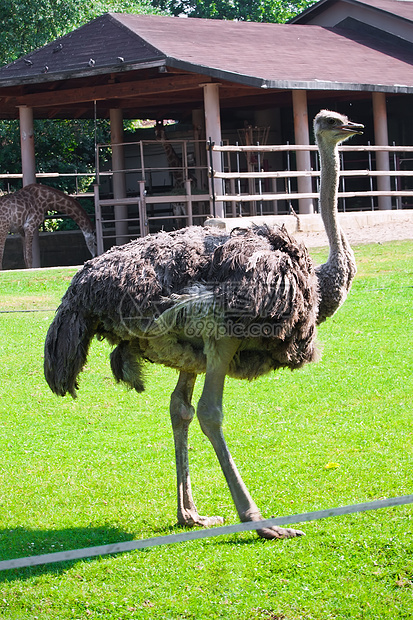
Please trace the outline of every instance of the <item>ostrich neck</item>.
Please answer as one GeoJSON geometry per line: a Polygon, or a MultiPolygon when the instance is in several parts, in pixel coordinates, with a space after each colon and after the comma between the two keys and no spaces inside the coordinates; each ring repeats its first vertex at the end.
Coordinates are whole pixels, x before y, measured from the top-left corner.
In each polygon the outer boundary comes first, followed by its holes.
{"type": "Polygon", "coordinates": [[[319,147],[321,166],[320,201],[320,207],[321,215],[329,242],[330,252],[329,261],[341,254],[343,250],[341,231],[338,221],[337,200],[340,162],[339,164],[338,146],[336,144],[332,151],[325,144],[321,143],[319,147]]]}
{"type": "Polygon", "coordinates": [[[337,199],[339,175],[339,160],[337,144],[332,150],[330,145],[320,143],[319,147],[321,163],[320,210],[329,243],[330,251],[327,262],[316,269],[319,284],[320,302],[318,322],[324,321],[328,316],[332,316],[345,299],[356,271],[354,256],[346,237],[339,224],[338,220],[337,199]]]}

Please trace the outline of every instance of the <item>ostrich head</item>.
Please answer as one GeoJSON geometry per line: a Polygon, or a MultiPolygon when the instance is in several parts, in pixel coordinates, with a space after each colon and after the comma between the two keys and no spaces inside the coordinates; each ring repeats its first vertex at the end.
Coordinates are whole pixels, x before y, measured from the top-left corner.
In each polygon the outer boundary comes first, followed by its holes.
{"type": "Polygon", "coordinates": [[[328,110],[321,110],[316,116],[314,120],[314,132],[316,140],[318,144],[322,143],[332,147],[356,134],[363,134],[364,125],[354,123],[348,120],[347,116],[328,110]]]}

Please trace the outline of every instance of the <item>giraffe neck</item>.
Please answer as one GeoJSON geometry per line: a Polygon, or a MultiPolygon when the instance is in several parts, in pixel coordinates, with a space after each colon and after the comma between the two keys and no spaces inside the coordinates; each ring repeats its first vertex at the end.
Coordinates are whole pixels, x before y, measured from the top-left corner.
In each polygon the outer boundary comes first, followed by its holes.
{"type": "Polygon", "coordinates": [[[43,212],[54,210],[61,212],[73,219],[82,231],[93,232],[93,225],[88,215],[78,201],[59,190],[38,184],[34,186],[34,192],[37,192],[38,196],[37,200],[41,202],[43,206],[43,212]]]}
{"type": "Polygon", "coordinates": [[[184,186],[185,180],[182,167],[182,161],[181,159],[168,141],[162,142],[167,157],[168,163],[174,178],[175,183],[175,187],[183,188],[184,186]]]}
{"type": "Polygon", "coordinates": [[[41,209],[43,215],[48,211],[57,211],[63,213],[71,218],[79,227],[83,234],[89,250],[94,257],[96,254],[96,240],[93,225],[89,217],[78,201],[57,189],[39,184],[35,184],[24,187],[23,189],[34,195],[30,205],[36,205],[37,209],[41,209]]]}
{"type": "Polygon", "coordinates": [[[7,232],[20,233],[23,238],[24,253],[26,266],[31,268],[32,262],[32,240],[35,232],[44,220],[45,214],[49,211],[58,211],[67,215],[77,223],[83,234],[88,248],[92,256],[96,256],[96,240],[93,225],[87,214],[78,202],[74,199],[60,191],[50,187],[34,183],[28,185],[17,191],[0,197],[0,270],[2,266],[2,260],[7,232]]]}
{"type": "Polygon", "coordinates": [[[174,178],[174,186],[177,188],[184,188],[185,184],[185,179],[182,160],[176,152],[166,136],[163,125],[159,124],[156,128],[156,137],[159,142],[161,142],[165,152],[170,170],[174,178]]]}

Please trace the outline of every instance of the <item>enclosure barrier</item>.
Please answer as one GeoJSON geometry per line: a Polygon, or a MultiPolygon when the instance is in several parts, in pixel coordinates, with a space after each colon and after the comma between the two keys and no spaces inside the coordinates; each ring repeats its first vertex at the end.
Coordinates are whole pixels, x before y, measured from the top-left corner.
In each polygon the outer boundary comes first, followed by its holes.
{"type": "MultiPolygon", "coordinates": [[[[177,165],[156,165],[155,151],[144,150],[157,148],[158,156],[163,147],[159,141],[148,140],[118,145],[127,149],[134,148],[133,166],[115,170],[109,168],[111,145],[97,145],[96,171],[89,173],[65,173],[43,172],[35,174],[39,180],[61,177],[74,177],[76,182],[75,198],[94,197],[98,254],[102,253],[108,245],[124,243],[136,237],[143,236],[169,225],[174,228],[203,223],[208,216],[223,212],[226,217],[248,215],[273,215],[293,211],[293,201],[310,200],[317,204],[320,172],[316,145],[283,144],[279,145],[233,145],[191,140],[174,140],[169,143],[174,145],[180,155],[177,165]],[[314,167],[308,170],[294,170],[294,154],[301,151],[314,153],[314,167]],[[129,183],[125,197],[114,196],[113,181],[123,175],[128,175],[129,183]],[[181,180],[177,193],[166,192],[159,179],[169,179],[171,188],[177,175],[181,180]],[[80,193],[78,179],[87,176],[94,185],[93,192],[80,193]],[[271,163],[265,171],[265,156],[271,153],[283,154],[283,162],[271,163]],[[299,191],[299,181],[304,178],[315,179],[305,191],[299,191]],[[220,169],[213,169],[213,150],[221,156],[220,169]],[[109,149],[104,158],[98,155],[109,149]],[[103,170],[100,159],[106,160],[103,170]]],[[[368,145],[339,146],[339,151],[342,161],[338,194],[340,210],[374,210],[378,208],[411,208],[413,204],[413,146],[376,146],[368,145]],[[375,154],[388,153],[389,162],[385,169],[376,170],[375,154]],[[352,169],[345,169],[346,153],[352,154],[352,169]],[[346,201],[352,199],[357,202],[346,207],[346,201]],[[361,154],[357,162],[353,159],[357,153],[361,154]]],[[[0,174],[0,180],[21,178],[22,174],[0,174]]],[[[60,216],[46,216],[52,219],[60,216]]]]}
{"type": "MultiPolygon", "coordinates": [[[[124,148],[134,146],[139,152],[139,166],[120,170],[97,170],[97,186],[95,196],[95,207],[97,223],[98,252],[103,251],[103,239],[114,240],[118,238],[116,228],[132,224],[135,228],[134,236],[144,236],[150,232],[150,226],[160,224],[172,220],[175,228],[200,223],[208,216],[217,214],[217,204],[227,206],[219,211],[231,211],[225,216],[249,215],[278,213],[281,205],[281,210],[290,209],[294,200],[308,199],[317,200],[319,196],[316,183],[308,193],[296,191],[295,184],[302,178],[314,178],[317,183],[320,175],[318,159],[315,157],[314,170],[294,170],[290,159],[299,151],[319,152],[317,145],[243,145],[215,144],[203,141],[174,140],[169,143],[174,145],[181,154],[180,160],[172,168],[153,166],[150,154],[144,149],[155,146],[161,148],[160,142],[150,140],[123,144],[124,148]],[[135,198],[101,198],[102,186],[99,179],[101,174],[111,176],[131,174],[135,176],[135,198]],[[152,194],[152,175],[158,175],[163,172],[175,177],[178,173],[184,180],[185,191],[177,195],[161,192],[157,195],[152,194]],[[286,156],[285,169],[264,170],[265,156],[270,153],[282,153],[286,156]],[[207,171],[209,179],[208,190],[201,195],[194,193],[190,182],[195,174],[203,176],[207,171]],[[180,203],[182,212],[171,214],[155,213],[157,206],[167,203],[180,203]],[[134,205],[136,215],[128,219],[119,215],[116,210],[128,205],[134,205]],[[196,202],[208,206],[195,215],[191,205],[196,202]],[[213,151],[221,155],[220,169],[214,168],[213,151]],[[196,149],[195,163],[189,165],[189,152],[196,149]],[[104,207],[113,209],[112,217],[103,216],[104,207]],[[277,180],[284,184],[282,188],[276,187],[277,180]],[[272,184],[272,191],[268,191],[266,184],[272,184]],[[205,162],[202,151],[209,156],[205,162]],[[250,165],[250,157],[254,158],[255,163],[250,165]],[[247,185],[247,192],[241,185],[247,185]]],[[[396,200],[396,209],[405,207],[406,198],[413,198],[413,189],[409,189],[413,174],[413,170],[403,169],[406,163],[411,169],[413,160],[413,146],[369,146],[339,146],[340,157],[344,158],[346,152],[363,154],[364,167],[351,170],[342,169],[339,193],[340,209],[346,212],[346,199],[368,200],[372,211],[376,208],[375,201],[396,200]],[[376,153],[389,153],[389,169],[374,170],[376,164],[374,157],[376,153]],[[368,188],[351,192],[349,185],[356,177],[368,183],[368,188]]],[[[111,149],[113,145],[97,145],[98,153],[103,149],[111,149]]],[[[362,208],[369,208],[368,204],[362,208]]]]}
{"type": "Polygon", "coordinates": [[[413,504],[413,495],[409,495],[356,504],[275,518],[254,522],[248,522],[208,529],[202,529],[176,534],[151,538],[104,545],[74,550],[65,551],[8,560],[0,561],[0,571],[75,560],[125,552],[147,548],[231,534],[244,531],[257,530],[274,526],[281,526],[312,521],[330,517],[369,511],[389,507],[413,504]]]}
{"type": "MultiPolygon", "coordinates": [[[[220,194],[215,191],[212,202],[233,203],[233,216],[235,216],[235,204],[250,203],[254,204],[265,202],[277,202],[306,199],[319,199],[319,191],[305,192],[291,191],[291,178],[296,180],[307,177],[319,179],[320,173],[319,169],[293,171],[289,169],[276,171],[266,171],[262,169],[260,157],[266,153],[318,152],[318,147],[314,145],[258,145],[254,146],[230,145],[218,145],[211,142],[207,145],[210,152],[210,174],[213,188],[215,179],[229,182],[229,191],[224,191],[220,194]],[[276,192],[263,191],[262,184],[264,180],[285,179],[287,192],[276,192]],[[239,163],[239,154],[257,154],[256,170],[243,172],[239,163]],[[237,171],[225,171],[225,156],[236,155],[237,171]],[[212,163],[212,152],[222,153],[222,170],[214,170],[212,163]],[[250,192],[242,192],[240,182],[248,179],[250,192]]],[[[413,190],[404,190],[400,189],[401,180],[413,177],[413,170],[400,170],[400,162],[409,160],[397,159],[398,154],[413,154],[413,146],[374,146],[369,144],[360,146],[342,146],[338,148],[341,158],[345,152],[358,153],[367,153],[368,157],[369,169],[344,170],[343,165],[340,171],[341,187],[338,193],[338,198],[381,198],[385,197],[396,198],[398,209],[402,208],[401,198],[413,197],[413,190]],[[389,168],[385,170],[372,170],[372,157],[373,153],[388,153],[393,155],[393,170],[389,168]],[[345,191],[345,179],[354,177],[368,178],[370,182],[370,190],[356,191],[345,191]],[[376,190],[372,189],[373,179],[389,179],[388,187],[382,187],[376,190]],[[394,190],[390,186],[391,179],[394,183],[394,190]]]]}
{"type": "MultiPolygon", "coordinates": [[[[44,172],[37,172],[35,175],[36,179],[44,180],[45,179],[70,178],[75,180],[76,191],[70,195],[75,198],[81,197],[93,197],[93,193],[87,192],[81,192],[79,189],[79,179],[87,178],[93,181],[96,175],[94,172],[90,173],[82,173],[78,172],[72,173],[44,172]]],[[[0,179],[5,181],[10,180],[23,179],[23,173],[4,173],[0,175],[0,179]]]]}
{"type": "MultiPolygon", "coordinates": [[[[152,225],[156,231],[171,220],[174,228],[201,223],[210,215],[216,215],[218,203],[226,217],[244,215],[271,215],[291,211],[293,202],[307,199],[317,201],[320,171],[316,145],[279,144],[233,145],[194,140],[171,140],[168,145],[175,147],[178,157],[174,165],[159,165],[158,159],[164,148],[161,142],[154,140],[118,144],[130,152],[122,169],[110,169],[112,144],[96,144],[96,171],[88,173],[66,173],[40,172],[35,175],[40,180],[62,177],[75,178],[76,186],[73,196],[77,198],[94,196],[98,253],[104,252],[104,240],[112,244],[149,234],[152,225]],[[314,155],[313,168],[306,170],[295,170],[294,153],[309,152],[314,155]],[[126,197],[114,196],[112,190],[113,180],[128,175],[129,183],[126,197]],[[80,193],[78,181],[87,176],[94,185],[93,192],[80,193]],[[270,153],[283,155],[283,161],[269,163],[270,169],[265,169],[265,159],[270,153]],[[314,179],[314,184],[305,191],[299,191],[298,184],[302,178],[314,179]],[[175,194],[161,185],[166,182],[172,187],[177,176],[182,180],[175,194]],[[213,167],[213,151],[221,156],[220,170],[213,167]]],[[[340,146],[339,151],[342,161],[338,196],[341,210],[346,211],[346,200],[355,199],[358,206],[350,205],[351,210],[373,210],[377,208],[376,201],[388,201],[384,207],[409,208],[413,206],[413,146],[377,146],[363,145],[340,146]],[[387,153],[389,159],[387,168],[378,170],[375,155],[387,153]],[[351,156],[350,166],[357,169],[346,169],[347,155],[351,156]],[[356,164],[354,154],[360,154],[356,164]]],[[[0,174],[0,181],[21,178],[22,174],[0,174]]]]}

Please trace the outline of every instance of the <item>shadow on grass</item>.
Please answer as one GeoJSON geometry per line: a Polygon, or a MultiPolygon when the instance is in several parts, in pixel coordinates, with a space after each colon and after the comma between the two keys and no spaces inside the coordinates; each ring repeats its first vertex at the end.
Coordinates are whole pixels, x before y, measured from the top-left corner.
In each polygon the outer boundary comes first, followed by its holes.
{"type": "MultiPolygon", "coordinates": [[[[62,530],[33,530],[21,527],[0,531],[0,561],[4,561],[28,557],[105,545],[120,543],[135,540],[135,534],[108,526],[95,527],[88,527],[70,528],[62,530]]],[[[9,569],[0,571],[0,583],[20,579],[28,579],[34,576],[46,573],[60,574],[78,562],[91,562],[110,555],[122,555],[120,553],[74,559],[22,568],[9,569]]],[[[211,538],[216,544],[249,545],[261,541],[252,531],[242,534],[232,534],[227,536],[211,538]]],[[[157,528],[153,530],[154,537],[183,532],[192,530],[178,524],[162,528],[157,528]]],[[[147,552],[150,548],[140,550],[147,552]]],[[[192,544],[192,540],[185,544],[192,544]]]]}
{"type": "MultiPolygon", "coordinates": [[[[130,532],[125,532],[117,528],[101,526],[101,527],[87,527],[71,528],[60,530],[33,530],[21,527],[0,531],[0,561],[72,550],[129,541],[134,539],[134,534],[130,532]]],[[[63,572],[79,561],[97,561],[101,556],[40,565],[31,567],[5,570],[0,571],[0,583],[17,579],[27,579],[43,573],[59,573],[63,572]]]]}
{"type": "MultiPolygon", "coordinates": [[[[233,533],[216,536],[211,536],[209,540],[213,541],[216,544],[226,544],[230,545],[239,544],[250,544],[262,541],[267,542],[258,536],[254,530],[250,531],[246,531],[238,533],[233,533]]],[[[213,526],[209,531],[207,528],[185,526],[177,523],[177,524],[164,527],[165,528],[153,528],[154,536],[163,536],[188,532],[199,529],[213,532],[214,528],[213,526]]],[[[184,544],[191,544],[197,541],[188,541],[184,544]]],[[[205,541],[208,540],[208,537],[199,540],[205,541]]]]}

